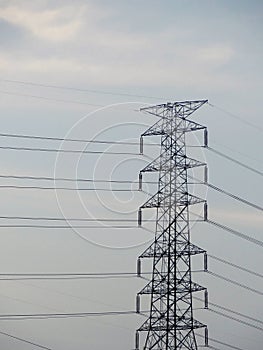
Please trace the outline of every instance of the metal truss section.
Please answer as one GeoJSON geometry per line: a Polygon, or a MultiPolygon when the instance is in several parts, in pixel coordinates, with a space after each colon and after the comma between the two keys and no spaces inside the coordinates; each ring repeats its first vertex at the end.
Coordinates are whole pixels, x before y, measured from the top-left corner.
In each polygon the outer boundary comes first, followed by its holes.
{"type": "Polygon", "coordinates": [[[195,100],[197,101],[192,101],[174,102],[172,103],[170,102],[162,104],[151,106],[141,108],[140,111],[146,112],[150,114],[152,114],[163,119],[169,117],[171,113],[171,110],[175,112],[179,117],[183,118],[187,118],[204,104],[208,103],[208,100],[195,100]]]}
{"type": "MultiPolygon", "coordinates": [[[[156,279],[153,285],[151,281],[138,293],[139,295],[146,294],[153,294],[162,296],[166,294],[168,292],[169,286],[165,286],[167,287],[163,289],[162,276],[159,276],[159,280],[156,279]]],[[[181,282],[180,284],[180,279],[179,278],[176,282],[180,285],[180,289],[179,287],[177,291],[181,293],[187,293],[190,288],[192,292],[197,292],[201,291],[206,290],[206,288],[193,282],[191,282],[183,286],[181,282]]]]}
{"type": "MultiPolygon", "coordinates": [[[[144,168],[140,171],[140,173],[147,172],[156,172],[162,170],[169,170],[170,162],[168,162],[172,159],[166,159],[165,154],[161,154],[157,159],[155,159],[144,168]]],[[[179,155],[177,161],[176,166],[185,169],[185,168],[189,169],[195,167],[206,166],[206,163],[187,157],[186,158],[179,155]]],[[[176,158],[176,155],[174,155],[173,158],[176,158]]]]}
{"type": "Polygon", "coordinates": [[[169,201],[170,195],[171,194],[173,194],[176,198],[176,202],[177,206],[187,206],[205,202],[205,200],[195,196],[186,192],[174,191],[174,193],[171,193],[167,194],[165,190],[167,189],[165,188],[164,188],[155,194],[142,205],[139,209],[139,211],[144,208],[155,208],[160,207],[163,202],[168,201],[169,201]]]}
{"type": "Polygon", "coordinates": [[[177,129],[176,130],[172,128],[173,129],[168,129],[166,128],[164,122],[163,124],[163,120],[161,120],[156,123],[144,132],[141,136],[149,136],[166,135],[168,136],[174,134],[175,132],[179,132],[183,133],[200,130],[207,128],[195,122],[184,119],[182,119],[182,121],[177,125],[173,127],[177,129]]]}
{"type": "Polygon", "coordinates": [[[136,332],[136,350],[140,350],[139,332],[146,332],[142,349],[147,350],[198,350],[194,329],[205,328],[205,342],[207,346],[207,327],[193,318],[193,309],[192,294],[196,292],[205,291],[206,304],[207,306],[207,289],[192,281],[191,259],[193,255],[204,254],[206,267],[207,256],[205,251],[190,242],[189,206],[204,202],[207,209],[206,201],[188,192],[188,169],[200,166],[207,166],[203,162],[187,157],[186,133],[199,130],[205,130],[205,146],[207,142],[207,128],[186,118],[209,101],[205,100],[168,103],[143,108],[140,110],[160,118],[154,125],[146,130],[141,136],[140,149],[143,153],[143,137],[160,135],[160,156],[141,170],[139,176],[139,188],[142,189],[142,174],[149,172],[158,172],[159,178],[157,192],[140,206],[138,213],[138,224],[142,226],[142,209],[151,208],[157,209],[155,240],[139,257],[137,267],[139,277],[141,273],[141,258],[152,258],[152,276],[150,281],[137,295],[136,303],[138,314],[140,310],[140,298],[144,295],[150,296],[150,313],[148,318],[136,332]]]}
{"type": "MultiPolygon", "coordinates": [[[[161,239],[157,239],[139,256],[139,259],[144,258],[153,258],[154,256],[159,257],[167,257],[169,253],[169,249],[166,243],[166,247],[163,243],[159,242],[160,240],[161,239]]],[[[192,243],[188,242],[187,242],[184,247],[182,247],[181,251],[181,255],[186,255],[191,254],[189,255],[205,254],[206,252],[204,249],[200,248],[192,243]]],[[[178,252],[177,250],[177,254],[180,254],[179,250],[178,252]]]]}

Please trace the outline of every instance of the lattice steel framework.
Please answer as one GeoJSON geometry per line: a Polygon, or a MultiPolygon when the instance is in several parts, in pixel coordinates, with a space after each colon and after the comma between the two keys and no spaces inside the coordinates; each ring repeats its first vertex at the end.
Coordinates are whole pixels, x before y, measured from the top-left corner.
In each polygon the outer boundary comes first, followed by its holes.
{"type": "Polygon", "coordinates": [[[207,327],[193,318],[192,292],[205,291],[205,304],[207,308],[207,292],[205,288],[192,281],[191,268],[191,256],[197,254],[205,254],[206,262],[206,252],[190,242],[189,206],[199,203],[205,203],[205,214],[207,209],[205,201],[193,195],[188,192],[188,169],[200,166],[205,166],[206,164],[186,156],[186,133],[200,130],[204,130],[204,141],[207,145],[207,131],[205,127],[188,119],[190,115],[208,101],[206,100],[188,101],[163,104],[140,109],[143,111],[159,117],[158,121],[141,135],[141,154],[143,150],[143,136],[161,135],[161,149],[160,156],[140,171],[139,179],[140,190],[142,186],[142,173],[147,172],[159,172],[158,191],[140,207],[138,214],[138,224],[142,225],[142,208],[157,208],[156,230],[154,242],[142,253],[138,260],[138,276],[141,272],[141,258],[153,258],[152,280],[137,294],[137,312],[140,313],[140,296],[144,294],[151,296],[150,314],[148,318],[137,331],[135,348],[139,350],[139,331],[147,332],[143,349],[168,350],[173,349],[187,349],[196,350],[198,347],[195,334],[195,330],[199,328],[205,328],[205,340],[206,346],[208,341],[207,327]]]}

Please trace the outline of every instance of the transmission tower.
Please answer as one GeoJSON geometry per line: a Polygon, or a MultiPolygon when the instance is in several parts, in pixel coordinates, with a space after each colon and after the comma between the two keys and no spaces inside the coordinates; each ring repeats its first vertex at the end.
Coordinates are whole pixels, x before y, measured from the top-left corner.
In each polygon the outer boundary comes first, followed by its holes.
{"type": "Polygon", "coordinates": [[[186,133],[203,130],[204,134],[204,145],[207,146],[207,128],[187,118],[207,101],[208,100],[188,101],[162,104],[140,109],[160,119],[140,136],[140,150],[143,154],[143,137],[148,136],[161,135],[160,156],[139,172],[139,186],[142,190],[142,174],[146,172],[159,172],[158,191],[138,209],[138,224],[142,226],[142,208],[157,208],[156,228],[154,242],[139,256],[137,264],[137,274],[141,276],[141,258],[153,258],[152,279],[137,295],[137,312],[140,313],[140,297],[145,294],[151,297],[149,317],[136,332],[135,348],[140,349],[139,332],[147,332],[143,349],[167,350],[184,349],[194,350],[198,349],[195,332],[199,328],[205,328],[205,345],[208,346],[208,332],[206,326],[193,318],[193,310],[192,293],[200,291],[205,291],[205,307],[207,307],[207,292],[205,288],[192,281],[191,262],[192,255],[204,254],[204,269],[207,270],[207,256],[205,251],[190,242],[189,206],[200,203],[204,203],[204,221],[207,216],[207,206],[205,201],[193,195],[188,192],[188,169],[201,166],[206,166],[206,164],[186,156],[186,133]]]}

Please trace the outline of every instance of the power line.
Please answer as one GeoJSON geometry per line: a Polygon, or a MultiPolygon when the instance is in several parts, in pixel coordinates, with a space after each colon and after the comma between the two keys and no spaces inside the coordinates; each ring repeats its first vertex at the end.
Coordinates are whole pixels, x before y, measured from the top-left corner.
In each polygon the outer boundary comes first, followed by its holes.
{"type": "Polygon", "coordinates": [[[142,98],[157,99],[165,99],[165,98],[153,96],[141,95],[136,94],[124,93],[106,91],[90,89],[71,87],[58,85],[48,84],[44,84],[32,82],[25,81],[13,80],[2,79],[1,81],[5,82],[10,83],[25,85],[37,86],[47,88],[60,89],[73,91],[86,92],[98,94],[110,95],[121,96],[142,98]]]}
{"type": "MultiPolygon", "coordinates": [[[[14,216],[2,215],[1,217],[0,215],[0,219],[11,220],[19,220],[40,221],[72,221],[89,222],[93,222],[97,223],[104,222],[136,222],[137,224],[138,220],[136,219],[124,219],[104,218],[76,218],[46,217],[41,217],[21,216],[14,216]]],[[[145,219],[144,222],[156,222],[156,220],[152,219],[145,219]]],[[[178,222],[181,222],[180,218],[179,220],[178,218],[178,222]]]]}
{"type": "MultiPolygon", "coordinates": [[[[111,272],[107,273],[0,273],[0,280],[3,281],[29,280],[65,280],[70,279],[68,280],[81,279],[103,279],[126,278],[137,278],[139,277],[136,272],[111,272]]],[[[142,272],[141,275],[151,275],[151,272],[142,272]]],[[[201,272],[205,272],[202,270],[194,270],[191,272],[201,272]]],[[[145,276],[141,278],[148,280],[145,276]]]]}
{"type": "Polygon", "coordinates": [[[257,130],[262,132],[263,130],[262,126],[256,125],[252,123],[246,119],[242,118],[239,116],[222,108],[210,103],[208,103],[209,106],[214,108],[226,114],[236,120],[257,130]]]}
{"type": "MultiPolygon", "coordinates": [[[[34,83],[36,82],[14,80],[6,79],[2,79],[1,81],[8,83],[24,85],[31,86],[36,86],[46,88],[59,89],[73,91],[84,92],[107,95],[118,96],[132,97],[141,98],[165,100],[169,100],[169,98],[136,94],[116,92],[91,89],[80,88],[65,86],[50,84],[34,83]]],[[[106,107],[103,105],[90,103],[79,101],[68,100],[52,98],[41,96],[5,91],[0,91],[0,93],[11,95],[15,95],[19,96],[35,98],[39,99],[55,101],[55,102],[72,103],[77,104],[88,105],[96,107],[106,107]]],[[[208,103],[210,107],[217,109],[242,123],[251,127],[259,131],[263,131],[262,127],[254,124],[245,119],[222,108],[214,104],[208,103]]]]}
{"type": "Polygon", "coordinates": [[[213,276],[230,283],[245,289],[257,294],[262,295],[263,295],[263,292],[253,288],[249,287],[246,285],[240,283],[231,279],[216,273],[209,271],[206,272],[213,276]]]}
{"type": "Polygon", "coordinates": [[[129,155],[144,156],[143,154],[132,152],[122,152],[102,151],[97,151],[77,150],[67,150],[61,149],[43,148],[23,147],[2,146],[1,146],[0,145],[0,149],[5,150],[25,151],[29,151],[48,152],[67,153],[88,154],[102,154],[121,155],[129,155]]]}
{"type": "Polygon", "coordinates": [[[214,303],[211,303],[209,300],[209,304],[210,304],[215,307],[217,307],[221,309],[235,314],[244,318],[249,319],[258,323],[259,323],[263,324],[263,321],[260,320],[250,316],[244,314],[230,309],[214,303]]]}
{"type": "Polygon", "coordinates": [[[105,226],[101,225],[85,225],[81,226],[69,225],[44,225],[24,224],[25,225],[17,224],[0,224],[0,228],[33,228],[52,229],[89,229],[87,228],[94,229],[113,229],[111,228],[118,229],[131,229],[138,228],[138,226],[120,225],[109,225],[105,226]]]}
{"type": "Polygon", "coordinates": [[[263,211],[263,207],[260,206],[249,201],[231,193],[210,183],[201,181],[194,177],[189,175],[189,178],[199,182],[199,184],[206,185],[206,186],[211,188],[216,191],[221,193],[229,197],[245,204],[254,208],[258,210],[263,211]]]}
{"type": "MultiPolygon", "coordinates": [[[[210,301],[209,300],[209,305],[211,305],[222,310],[232,313],[247,319],[254,321],[258,323],[263,324],[263,321],[260,320],[250,316],[244,314],[233,310],[221,305],[214,303],[210,301]]],[[[202,299],[198,297],[195,297],[193,298],[199,301],[203,301],[202,299]]]]}
{"type": "Polygon", "coordinates": [[[143,191],[139,191],[138,189],[124,189],[104,188],[83,188],[59,187],[50,187],[34,186],[30,186],[10,185],[0,185],[0,189],[30,189],[49,190],[60,190],[79,191],[97,191],[116,192],[138,192],[147,193],[143,191]]]}
{"type": "Polygon", "coordinates": [[[78,275],[80,276],[64,276],[66,277],[54,276],[55,277],[47,276],[48,277],[43,276],[37,277],[39,276],[27,277],[14,277],[10,278],[8,277],[4,278],[0,277],[0,281],[15,281],[42,280],[46,280],[50,281],[55,280],[55,281],[62,280],[93,280],[120,279],[126,279],[135,278],[138,276],[134,275],[132,276],[120,275],[92,276],[85,276],[78,275]]]}
{"type": "Polygon", "coordinates": [[[245,153],[240,151],[241,150],[237,150],[225,145],[225,144],[220,143],[213,141],[211,143],[224,148],[228,150],[229,151],[236,153],[251,160],[252,158],[252,160],[257,162],[261,164],[262,163],[259,159],[254,157],[254,154],[253,156],[250,154],[245,153]]]}
{"type": "MultiPolygon", "coordinates": [[[[98,144],[123,145],[130,145],[139,146],[139,142],[126,141],[122,141],[102,140],[93,140],[95,139],[89,140],[85,139],[67,138],[56,137],[46,136],[33,135],[23,134],[2,133],[1,134],[0,132],[0,137],[13,138],[32,139],[41,140],[54,141],[69,142],[90,143],[98,144]]],[[[159,144],[157,143],[146,143],[143,145],[150,146],[159,146],[159,144]]]]}
{"type": "MultiPolygon", "coordinates": [[[[209,337],[208,339],[211,341],[216,343],[222,345],[226,346],[232,349],[239,350],[245,350],[245,349],[229,344],[225,342],[223,342],[217,339],[209,337]]],[[[202,334],[200,334],[196,333],[196,334],[198,337],[205,338],[202,334]]]]}
{"type": "Polygon", "coordinates": [[[260,171],[247,165],[246,164],[239,161],[217,150],[208,146],[205,147],[205,148],[214,153],[236,164],[253,172],[261,176],[263,176],[263,172],[260,171]]]}
{"type": "MultiPolygon", "coordinates": [[[[75,87],[66,86],[51,84],[36,83],[36,82],[5,79],[0,80],[7,83],[24,85],[31,86],[36,86],[46,88],[66,90],[72,91],[85,92],[97,94],[109,95],[116,96],[121,96],[130,97],[143,98],[159,100],[170,100],[170,98],[157,96],[151,96],[147,95],[135,94],[128,93],[107,91],[94,89],[79,88],[75,87]]],[[[254,128],[263,131],[263,129],[258,125],[256,125],[243,118],[224,109],[214,104],[208,103],[208,105],[213,108],[217,109],[222,112],[241,122],[254,128]]],[[[102,105],[90,104],[90,105],[103,107],[102,105]]],[[[68,102],[68,100],[59,100],[62,102],[68,102]]],[[[74,103],[83,103],[76,101],[71,101],[74,103]]]]}
{"type": "Polygon", "coordinates": [[[115,192],[134,192],[143,193],[147,195],[151,196],[151,194],[143,190],[129,188],[124,189],[118,188],[96,188],[98,187],[90,188],[84,188],[74,187],[76,188],[70,187],[56,187],[38,186],[18,185],[0,185],[0,189],[28,189],[47,190],[51,190],[80,191],[94,191],[115,192]]]}
{"type": "MultiPolygon", "coordinates": [[[[97,317],[110,316],[129,315],[133,315],[138,313],[135,311],[110,311],[108,312],[87,312],[65,313],[46,313],[24,314],[1,314],[0,316],[0,320],[22,320],[35,319],[68,318],[89,317],[97,317]]],[[[142,311],[142,313],[145,313],[149,311],[147,311],[142,311]]]]}
{"type": "MultiPolygon", "coordinates": [[[[138,184],[138,181],[118,180],[103,180],[81,179],[60,178],[44,177],[24,176],[4,175],[0,175],[0,178],[26,179],[35,180],[44,180],[59,181],[82,182],[90,182],[113,183],[119,183],[138,184]]],[[[115,191],[125,192],[138,191],[131,189],[116,189],[94,188],[80,188],[58,187],[52,187],[30,186],[3,185],[0,185],[0,188],[34,189],[53,190],[71,190],[90,191],[94,190],[95,191],[115,191]]],[[[233,194],[210,183],[202,182],[197,179],[193,177],[189,176],[191,178],[199,182],[198,183],[205,185],[213,189],[234,199],[245,204],[261,211],[263,211],[262,207],[238,196],[233,194]]],[[[156,184],[156,181],[143,182],[145,183],[150,184],[156,184]]]]}
{"type": "Polygon", "coordinates": [[[83,105],[91,106],[96,107],[106,107],[103,105],[96,104],[84,102],[71,100],[67,100],[55,98],[48,97],[36,95],[20,93],[7,91],[0,90],[0,94],[3,94],[12,96],[16,96],[33,98],[42,100],[46,100],[51,101],[63,103],[69,103],[83,105]]]}
{"type": "MultiPolygon", "coordinates": [[[[28,180],[53,181],[53,182],[57,181],[74,182],[82,182],[103,183],[116,183],[121,184],[119,183],[128,184],[139,184],[139,181],[123,180],[111,180],[97,179],[78,178],[74,179],[74,178],[54,177],[43,176],[19,175],[8,175],[0,174],[0,178],[9,179],[16,179],[20,180],[21,179],[28,180]]],[[[156,184],[159,182],[153,181],[144,181],[144,184],[156,184]]]]}
{"type": "MultiPolygon", "coordinates": [[[[225,225],[223,225],[219,223],[208,219],[205,222],[209,223],[223,230],[250,242],[257,245],[261,247],[263,247],[263,241],[259,240],[256,239],[241,232],[233,229],[225,225]]],[[[192,212],[191,213],[191,214],[199,218],[200,218],[200,222],[204,221],[203,217],[192,212]]]]}
{"type": "Polygon", "coordinates": [[[247,322],[234,317],[226,314],[222,312],[214,310],[215,309],[208,308],[208,310],[216,314],[235,321],[246,326],[248,326],[255,329],[262,331],[263,331],[263,328],[249,323],[247,322]]]}
{"type": "MultiPolygon", "coordinates": [[[[0,276],[18,276],[37,277],[43,277],[41,276],[47,277],[66,276],[85,276],[89,277],[98,276],[120,276],[124,275],[133,276],[139,277],[138,276],[136,272],[127,272],[123,271],[125,272],[94,272],[84,273],[80,272],[76,273],[49,273],[0,273],[0,276]]],[[[140,274],[149,274],[152,272],[143,272],[140,274]]]]}
{"type": "Polygon", "coordinates": [[[233,263],[223,259],[215,256],[213,255],[208,254],[209,258],[211,258],[220,262],[228,265],[238,269],[240,270],[248,273],[258,277],[263,278],[263,275],[254,271],[248,269],[239,265],[233,263]]]}
{"type": "Polygon", "coordinates": [[[0,334],[8,337],[19,341],[22,342],[35,346],[39,348],[48,350],[52,350],[51,348],[47,347],[44,346],[39,344],[25,339],[20,337],[15,336],[5,332],[1,331],[0,330],[0,334]]]}
{"type": "MultiPolygon", "coordinates": [[[[74,218],[54,217],[43,217],[23,216],[12,216],[2,215],[1,217],[0,215],[0,219],[15,220],[22,220],[43,221],[69,221],[98,222],[136,222],[137,224],[137,219],[123,219],[103,218],[74,218]]],[[[146,219],[145,222],[155,222],[155,220],[153,219],[146,219]]]]}
{"type": "MultiPolygon", "coordinates": [[[[141,229],[141,227],[137,225],[102,225],[104,224],[98,225],[70,225],[72,224],[64,225],[56,225],[36,224],[0,224],[0,228],[32,228],[53,229],[113,229],[111,228],[118,229],[141,229]]],[[[149,230],[150,229],[142,228],[145,230],[149,232],[154,233],[153,231],[149,230]]]]}
{"type": "Polygon", "coordinates": [[[259,240],[233,229],[227,226],[223,225],[211,220],[207,220],[207,222],[215,226],[224,230],[237,236],[248,241],[257,245],[263,247],[263,241],[259,240]]]}
{"type": "Polygon", "coordinates": [[[216,186],[210,183],[202,183],[209,187],[213,189],[234,199],[245,204],[254,208],[258,210],[263,211],[263,207],[262,207],[251,202],[238,196],[231,193],[216,186]]]}
{"type": "MultiPolygon", "coordinates": [[[[101,151],[74,150],[56,149],[52,148],[22,147],[4,146],[0,146],[0,149],[6,150],[25,151],[53,152],[68,153],[94,154],[112,154],[131,155],[144,156],[140,153],[130,152],[123,152],[101,151]]],[[[263,176],[263,172],[260,171],[245,164],[213,148],[207,146],[205,148],[216,154],[237,164],[259,175],[263,176]]],[[[17,137],[37,139],[56,140],[66,141],[91,142],[92,140],[88,141],[89,140],[73,139],[67,139],[37,136],[24,135],[12,134],[0,134],[0,136],[17,137]]],[[[139,145],[139,143],[116,141],[106,141],[102,140],[100,141],[93,140],[94,144],[95,143],[117,144],[134,145],[139,145]]],[[[147,144],[155,146],[159,144],[147,144]]],[[[187,147],[194,147],[193,145],[187,147]]],[[[196,146],[199,147],[201,146],[196,146]]]]}
{"type": "MultiPolygon", "coordinates": [[[[100,144],[119,145],[141,146],[139,142],[127,141],[102,140],[87,139],[75,138],[70,138],[54,137],[48,136],[32,135],[24,134],[4,133],[0,133],[0,137],[13,138],[25,139],[36,140],[57,141],[64,142],[74,142],[83,143],[90,144],[88,143],[95,144],[100,144]]],[[[160,144],[158,143],[153,142],[151,143],[144,143],[144,146],[160,146],[160,144]]],[[[187,147],[199,147],[199,148],[204,146],[196,145],[187,145],[187,147]]]]}
{"type": "MultiPolygon", "coordinates": [[[[133,272],[105,272],[97,273],[92,273],[0,273],[0,281],[27,280],[55,280],[78,279],[106,279],[111,278],[109,279],[120,278],[136,278],[138,277],[137,273],[133,272]]],[[[150,272],[145,272],[141,275],[150,275],[150,272]]]]}
{"type": "Polygon", "coordinates": [[[203,348],[217,350],[222,350],[218,348],[210,345],[206,346],[207,345],[198,345],[198,348],[203,348]]]}

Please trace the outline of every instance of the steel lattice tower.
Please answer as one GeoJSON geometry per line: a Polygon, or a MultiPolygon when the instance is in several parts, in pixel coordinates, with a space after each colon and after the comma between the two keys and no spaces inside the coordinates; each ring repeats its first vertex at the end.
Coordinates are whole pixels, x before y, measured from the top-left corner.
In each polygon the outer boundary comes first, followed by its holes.
{"type": "Polygon", "coordinates": [[[190,115],[208,101],[206,100],[169,103],[143,108],[141,110],[158,117],[158,121],[141,135],[141,154],[143,150],[143,136],[161,135],[161,147],[160,156],[144,168],[139,175],[140,190],[142,186],[142,173],[147,172],[159,172],[158,191],[140,207],[138,214],[138,224],[142,225],[142,208],[157,208],[156,230],[154,242],[142,253],[138,260],[138,275],[141,275],[141,258],[153,258],[152,279],[137,295],[137,312],[140,313],[140,296],[144,294],[151,296],[150,314],[148,318],[136,332],[136,343],[135,348],[139,350],[139,331],[147,332],[143,349],[167,350],[182,349],[196,350],[198,347],[195,334],[195,330],[199,328],[205,328],[205,344],[208,345],[208,335],[206,326],[193,318],[193,310],[192,293],[199,291],[205,291],[205,307],[207,307],[207,292],[205,288],[192,281],[191,266],[191,256],[197,254],[204,254],[205,268],[206,270],[206,252],[190,242],[189,206],[199,203],[205,203],[205,218],[207,211],[206,201],[188,193],[188,169],[207,165],[186,156],[186,133],[200,130],[204,130],[204,142],[207,146],[207,129],[203,126],[188,119],[190,115]]]}

